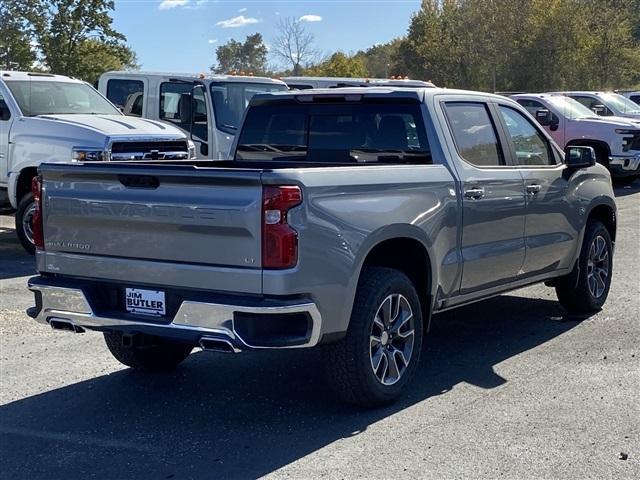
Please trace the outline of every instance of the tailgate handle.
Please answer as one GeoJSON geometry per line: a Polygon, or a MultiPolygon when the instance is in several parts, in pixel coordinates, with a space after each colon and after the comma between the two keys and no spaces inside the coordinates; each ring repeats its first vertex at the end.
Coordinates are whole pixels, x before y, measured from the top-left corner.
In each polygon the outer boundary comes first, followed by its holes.
{"type": "Polygon", "coordinates": [[[148,175],[118,175],[118,178],[121,184],[128,188],[134,188],[157,189],[160,183],[157,177],[148,175]]]}

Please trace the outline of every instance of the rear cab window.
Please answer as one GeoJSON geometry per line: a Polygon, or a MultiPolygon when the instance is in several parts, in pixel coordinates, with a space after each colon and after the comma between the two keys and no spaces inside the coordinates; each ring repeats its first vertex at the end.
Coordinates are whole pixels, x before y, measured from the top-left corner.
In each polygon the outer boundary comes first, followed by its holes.
{"type": "Polygon", "coordinates": [[[431,164],[432,160],[419,103],[378,103],[372,102],[316,103],[297,103],[293,101],[285,103],[267,103],[249,108],[238,143],[234,159],[241,161],[289,161],[319,163],[392,163],[431,164]]]}

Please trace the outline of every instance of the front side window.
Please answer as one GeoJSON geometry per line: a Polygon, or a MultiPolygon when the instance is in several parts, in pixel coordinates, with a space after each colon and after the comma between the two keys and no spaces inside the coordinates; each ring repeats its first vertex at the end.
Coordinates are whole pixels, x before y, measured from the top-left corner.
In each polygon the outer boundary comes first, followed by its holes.
{"type": "Polygon", "coordinates": [[[555,165],[555,161],[550,153],[550,147],[547,141],[543,136],[527,118],[518,111],[502,105],[499,108],[502,118],[506,126],[516,157],[516,161],[518,165],[555,165]]]}
{"type": "Polygon", "coordinates": [[[166,82],[161,84],[160,89],[160,119],[170,122],[187,131],[191,131],[196,138],[201,140],[206,141],[208,137],[208,120],[206,104],[202,88],[194,88],[194,84],[181,82],[166,82]],[[192,102],[193,114],[193,126],[190,119],[182,118],[181,111],[184,107],[183,102],[192,102]],[[193,92],[193,100],[191,95],[193,92]]]}
{"type": "Polygon", "coordinates": [[[640,108],[640,95],[632,95],[630,98],[632,101],[638,105],[638,108],[640,108]]]}
{"type": "Polygon", "coordinates": [[[504,165],[504,160],[501,154],[494,125],[490,117],[486,104],[482,103],[447,102],[445,106],[445,112],[459,155],[471,164],[478,166],[493,166],[504,165]]]}
{"type": "Polygon", "coordinates": [[[142,107],[144,96],[144,84],[141,80],[119,79],[110,79],[107,84],[107,98],[118,107],[125,115],[142,117],[142,107]]]}
{"type": "Polygon", "coordinates": [[[211,91],[217,128],[222,131],[230,134],[235,135],[242,119],[244,113],[252,97],[257,94],[281,91],[287,91],[287,85],[238,82],[216,82],[211,84],[211,91]]]}
{"type": "Polygon", "coordinates": [[[292,102],[285,105],[268,104],[251,107],[245,120],[236,151],[236,160],[304,161],[322,163],[406,163],[419,164],[432,163],[421,112],[418,104],[377,104],[373,103],[339,104],[297,104],[292,102]]]}
{"type": "Polygon", "coordinates": [[[120,112],[89,85],[83,83],[52,81],[11,80],[6,83],[24,116],[32,116],[52,114],[120,114],[120,112]]]}
{"type": "Polygon", "coordinates": [[[10,111],[1,93],[0,95],[0,121],[6,121],[10,119],[11,115],[10,111]]]}
{"type": "Polygon", "coordinates": [[[596,113],[601,116],[612,116],[613,112],[605,105],[604,105],[602,101],[594,97],[578,95],[573,96],[569,97],[575,100],[590,110],[596,113]]]}

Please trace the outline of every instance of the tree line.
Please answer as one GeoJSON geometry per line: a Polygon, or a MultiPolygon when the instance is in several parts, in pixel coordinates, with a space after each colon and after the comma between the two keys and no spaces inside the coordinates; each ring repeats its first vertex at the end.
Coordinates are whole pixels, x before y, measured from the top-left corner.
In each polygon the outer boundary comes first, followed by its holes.
{"type": "Polygon", "coordinates": [[[430,80],[440,86],[488,91],[545,91],[557,89],[604,89],[640,87],[640,0],[423,0],[419,11],[413,14],[406,35],[355,53],[336,52],[323,59],[318,58],[313,38],[300,23],[291,18],[278,24],[279,33],[272,45],[274,55],[287,63],[289,67],[280,71],[267,65],[267,49],[259,32],[247,38],[247,43],[260,46],[264,54],[255,62],[245,62],[242,57],[229,55],[229,44],[219,46],[216,51],[218,62],[211,70],[221,73],[232,70],[250,70],[257,74],[368,77],[408,76],[415,79],[430,80]],[[295,55],[298,45],[304,45],[303,55],[295,55]]]}
{"type": "MultiPolygon", "coordinates": [[[[314,37],[303,23],[294,18],[284,18],[278,23],[274,37],[267,43],[260,32],[248,35],[244,41],[233,39],[215,49],[216,63],[210,68],[215,73],[242,72],[273,76],[296,75],[363,77],[407,76],[417,79],[430,80],[440,86],[490,91],[545,91],[559,89],[591,89],[640,88],[640,0],[423,0],[420,9],[412,15],[406,34],[388,42],[355,52],[335,52],[323,57],[314,37]]],[[[126,45],[126,37],[112,27],[113,0],[0,0],[0,68],[18,70],[42,70],[77,77],[94,83],[105,70],[137,68],[135,52],[126,45]]]]}

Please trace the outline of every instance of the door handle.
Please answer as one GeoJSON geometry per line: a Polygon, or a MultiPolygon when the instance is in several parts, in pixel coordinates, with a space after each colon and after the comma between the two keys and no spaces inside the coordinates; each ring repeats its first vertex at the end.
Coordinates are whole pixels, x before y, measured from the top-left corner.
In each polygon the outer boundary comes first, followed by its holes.
{"type": "Polygon", "coordinates": [[[541,189],[541,185],[535,184],[530,184],[532,185],[527,185],[526,188],[527,193],[533,195],[537,194],[541,189]]]}
{"type": "Polygon", "coordinates": [[[465,198],[472,199],[479,199],[484,197],[485,193],[485,191],[483,187],[476,187],[465,190],[464,193],[465,198]]]}

